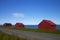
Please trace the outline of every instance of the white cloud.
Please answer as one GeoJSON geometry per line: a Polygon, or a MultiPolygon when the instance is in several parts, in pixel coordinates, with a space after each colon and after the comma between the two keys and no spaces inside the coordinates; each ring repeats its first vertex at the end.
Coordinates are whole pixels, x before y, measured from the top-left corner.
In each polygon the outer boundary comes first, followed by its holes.
{"type": "Polygon", "coordinates": [[[20,13],[13,13],[12,15],[17,18],[24,18],[24,14],[20,13]]]}
{"type": "Polygon", "coordinates": [[[0,17],[0,22],[4,20],[5,19],[1,19],[0,17]]]}

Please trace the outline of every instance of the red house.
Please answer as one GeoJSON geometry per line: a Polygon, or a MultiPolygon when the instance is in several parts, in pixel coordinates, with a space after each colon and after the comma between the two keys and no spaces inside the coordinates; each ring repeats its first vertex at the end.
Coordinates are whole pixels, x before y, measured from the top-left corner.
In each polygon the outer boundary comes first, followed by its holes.
{"type": "Polygon", "coordinates": [[[4,23],[3,26],[5,27],[9,27],[13,25],[10,23],[4,23]]]}
{"type": "Polygon", "coordinates": [[[16,23],[15,26],[17,28],[24,28],[24,24],[22,23],[16,23]]]}
{"type": "Polygon", "coordinates": [[[38,24],[38,28],[40,29],[47,30],[56,30],[56,24],[49,20],[43,20],[42,22],[38,24]]]}

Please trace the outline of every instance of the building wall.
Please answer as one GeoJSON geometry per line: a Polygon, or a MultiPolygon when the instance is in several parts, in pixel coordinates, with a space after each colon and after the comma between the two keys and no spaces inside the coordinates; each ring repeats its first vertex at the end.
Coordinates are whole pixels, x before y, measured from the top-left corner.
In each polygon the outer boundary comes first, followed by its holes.
{"type": "Polygon", "coordinates": [[[17,28],[24,28],[24,25],[22,24],[16,23],[15,26],[17,28]]]}
{"type": "Polygon", "coordinates": [[[38,26],[39,29],[48,30],[56,30],[56,25],[53,25],[53,26],[48,23],[44,21],[42,21],[38,26]]]}

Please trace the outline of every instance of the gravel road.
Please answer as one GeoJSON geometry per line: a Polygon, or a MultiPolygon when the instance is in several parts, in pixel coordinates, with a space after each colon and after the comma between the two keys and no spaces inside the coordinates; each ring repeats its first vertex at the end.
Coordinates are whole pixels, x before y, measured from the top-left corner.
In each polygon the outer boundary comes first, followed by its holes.
{"type": "Polygon", "coordinates": [[[1,31],[11,35],[12,34],[19,37],[26,38],[28,40],[60,40],[60,34],[52,34],[46,33],[34,32],[30,32],[26,31],[16,30],[5,28],[0,28],[1,31]]]}

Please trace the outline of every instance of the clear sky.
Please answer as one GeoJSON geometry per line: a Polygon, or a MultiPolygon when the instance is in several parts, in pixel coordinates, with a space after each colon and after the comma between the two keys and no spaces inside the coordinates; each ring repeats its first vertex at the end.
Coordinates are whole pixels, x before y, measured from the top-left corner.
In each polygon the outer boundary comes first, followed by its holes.
{"type": "Polygon", "coordinates": [[[60,0],[0,0],[0,24],[2,24],[6,22],[6,23],[10,23],[15,24],[17,22],[21,22],[27,25],[30,24],[35,24],[33,25],[37,24],[36,25],[38,24],[44,19],[50,20],[57,24],[60,24],[60,0]]]}

